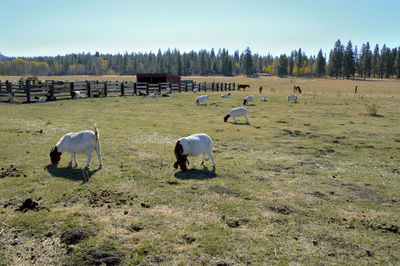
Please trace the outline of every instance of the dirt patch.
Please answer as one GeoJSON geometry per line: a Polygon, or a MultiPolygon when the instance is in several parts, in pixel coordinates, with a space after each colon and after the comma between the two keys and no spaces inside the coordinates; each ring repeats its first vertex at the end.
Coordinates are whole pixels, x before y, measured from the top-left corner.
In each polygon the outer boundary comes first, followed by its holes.
{"type": "Polygon", "coordinates": [[[79,242],[83,239],[86,238],[87,235],[85,231],[82,227],[76,227],[69,230],[68,230],[61,235],[61,242],[66,244],[69,245],[75,244],[79,242]]]}
{"type": "Polygon", "coordinates": [[[87,264],[96,265],[119,265],[121,262],[121,256],[122,255],[117,252],[113,251],[106,251],[96,248],[94,248],[89,251],[87,255],[84,259],[87,264]]]}
{"type": "Polygon", "coordinates": [[[101,189],[98,193],[94,192],[90,190],[89,189],[90,194],[87,197],[91,205],[94,206],[99,207],[97,206],[102,206],[105,204],[109,204],[113,203],[117,205],[119,205],[126,204],[128,199],[132,199],[132,197],[130,198],[122,192],[118,192],[113,190],[105,189],[101,189]]]}
{"type": "Polygon", "coordinates": [[[308,192],[304,194],[308,194],[316,197],[322,198],[326,196],[324,193],[317,191],[313,192],[308,192]]]}
{"type": "Polygon", "coordinates": [[[18,177],[22,176],[26,177],[27,175],[24,174],[22,170],[17,168],[12,165],[9,165],[11,166],[7,169],[2,168],[1,167],[0,178],[11,177],[18,177]]]}
{"type": "Polygon", "coordinates": [[[220,194],[225,194],[229,195],[238,196],[239,194],[238,192],[228,187],[220,186],[217,185],[217,186],[212,187],[211,189],[220,194]]]}
{"type": "Polygon", "coordinates": [[[280,214],[287,215],[288,215],[294,212],[295,211],[290,210],[288,207],[284,206],[275,205],[266,206],[269,208],[269,209],[280,214]]]}
{"type": "Polygon", "coordinates": [[[143,228],[143,226],[134,224],[132,224],[128,226],[127,229],[128,231],[133,232],[138,232],[142,230],[143,228]]]}
{"type": "Polygon", "coordinates": [[[196,242],[196,239],[192,237],[188,236],[186,234],[182,236],[182,238],[186,244],[192,244],[195,240],[196,242]]]}
{"type": "Polygon", "coordinates": [[[33,210],[37,211],[42,209],[46,209],[46,208],[42,206],[41,207],[39,203],[34,201],[30,198],[27,198],[22,204],[19,208],[16,209],[16,211],[27,212],[29,210],[33,210]]]}

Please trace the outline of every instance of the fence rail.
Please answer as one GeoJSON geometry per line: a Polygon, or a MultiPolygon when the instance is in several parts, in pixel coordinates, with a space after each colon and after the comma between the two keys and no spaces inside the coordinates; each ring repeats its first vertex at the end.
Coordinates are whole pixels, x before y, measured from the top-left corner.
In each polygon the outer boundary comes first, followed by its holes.
{"type": "Polygon", "coordinates": [[[9,102],[12,95],[12,101],[27,103],[36,102],[38,99],[43,98],[48,101],[52,100],[67,99],[71,99],[74,91],[80,91],[82,97],[101,97],[116,96],[139,95],[148,95],[157,92],[161,93],[166,92],[169,87],[171,92],[193,92],[194,90],[207,92],[208,91],[231,91],[236,89],[236,83],[217,83],[213,82],[189,83],[184,82],[176,83],[161,83],[153,84],[136,82],[118,81],[113,82],[109,81],[80,81],[68,82],[51,80],[47,80],[43,82],[27,80],[26,82],[17,82],[13,83],[8,81],[0,81],[0,102],[9,102]]]}

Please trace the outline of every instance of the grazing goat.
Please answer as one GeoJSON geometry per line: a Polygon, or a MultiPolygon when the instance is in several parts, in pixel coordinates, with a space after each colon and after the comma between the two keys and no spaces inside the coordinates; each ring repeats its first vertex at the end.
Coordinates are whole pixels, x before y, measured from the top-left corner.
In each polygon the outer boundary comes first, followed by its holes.
{"type": "Polygon", "coordinates": [[[202,102],[204,102],[206,105],[206,101],[209,97],[209,95],[201,95],[203,96],[198,96],[196,100],[196,104],[198,105],[202,102]]]}
{"type": "Polygon", "coordinates": [[[8,92],[7,95],[8,100],[6,101],[11,102],[12,102],[14,97],[15,92],[13,91],[15,90],[12,90],[8,92]]]}
{"type": "Polygon", "coordinates": [[[232,94],[230,93],[226,94],[222,94],[221,97],[222,98],[227,98],[232,94]]]}
{"type": "Polygon", "coordinates": [[[214,157],[212,151],[212,139],[208,135],[204,134],[196,134],[181,138],[175,143],[174,153],[177,160],[174,164],[174,168],[178,169],[178,165],[182,171],[186,171],[187,169],[186,163],[190,164],[187,158],[189,156],[195,157],[202,154],[203,158],[201,164],[203,166],[205,159],[205,153],[212,160],[213,168],[215,168],[215,164],[214,157]]]}
{"type": "Polygon", "coordinates": [[[167,86],[166,91],[168,94],[171,93],[171,88],[168,87],[167,86]]]}
{"type": "Polygon", "coordinates": [[[241,88],[245,89],[244,90],[244,92],[246,88],[250,88],[250,85],[244,84],[238,84],[238,90],[240,91],[241,88]]]}
{"type": "Polygon", "coordinates": [[[248,105],[249,102],[254,102],[254,96],[252,95],[245,97],[243,103],[243,105],[248,105]]]}
{"type": "Polygon", "coordinates": [[[297,103],[297,96],[293,95],[289,95],[288,97],[288,101],[294,101],[292,102],[297,103]]]}
{"type": "Polygon", "coordinates": [[[102,166],[102,159],[101,154],[99,137],[99,133],[95,124],[94,131],[86,130],[78,132],[72,132],[65,135],[59,140],[55,147],[51,150],[50,154],[51,162],[57,165],[61,158],[62,152],[68,152],[72,155],[69,163],[71,166],[74,159],[75,167],[77,167],[77,163],[76,154],[81,154],[85,153],[87,155],[88,159],[86,166],[86,168],[89,168],[91,162],[92,156],[91,154],[95,148],[96,150],[99,161],[99,170],[102,166]]]}
{"type": "Polygon", "coordinates": [[[149,97],[152,98],[157,98],[157,94],[153,93],[154,94],[150,94],[149,97]]]}
{"type": "Polygon", "coordinates": [[[37,102],[38,103],[42,103],[46,102],[46,99],[41,97],[35,96],[34,98],[37,102]]]}
{"type": "Polygon", "coordinates": [[[263,93],[262,92],[263,87],[261,85],[259,88],[259,94],[263,93]]]}
{"type": "Polygon", "coordinates": [[[197,93],[198,91],[197,87],[196,89],[195,87],[193,90],[193,93],[197,93]]]}
{"type": "Polygon", "coordinates": [[[248,122],[247,113],[247,109],[243,107],[239,107],[241,108],[234,108],[230,110],[228,114],[224,117],[224,122],[228,122],[227,121],[231,116],[234,122],[235,124],[236,122],[236,117],[240,116],[244,116],[246,121],[246,123],[250,123],[248,122]]]}
{"type": "Polygon", "coordinates": [[[264,98],[263,96],[260,96],[260,101],[267,102],[268,102],[268,98],[264,98]]]}
{"type": "Polygon", "coordinates": [[[147,96],[147,94],[143,92],[139,91],[138,94],[140,96],[147,96]]]}
{"type": "Polygon", "coordinates": [[[82,97],[80,91],[78,91],[72,90],[71,93],[71,98],[74,99],[81,99],[82,97]]]}
{"type": "Polygon", "coordinates": [[[296,86],[296,84],[293,88],[293,93],[299,92],[301,95],[301,90],[300,86],[296,86]]]}

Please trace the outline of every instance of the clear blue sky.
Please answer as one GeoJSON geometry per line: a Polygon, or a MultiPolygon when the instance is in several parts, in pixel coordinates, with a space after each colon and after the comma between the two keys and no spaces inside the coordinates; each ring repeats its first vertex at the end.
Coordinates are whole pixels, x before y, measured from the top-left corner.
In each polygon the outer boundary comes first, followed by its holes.
{"type": "Polygon", "coordinates": [[[197,1],[171,0],[167,1],[155,0],[79,0],[0,0],[0,52],[7,56],[16,56],[62,55],[70,53],[94,52],[106,53],[157,52],[159,48],[163,51],[176,48],[182,52],[193,50],[227,48],[231,54],[236,50],[243,51],[248,45],[252,52],[264,55],[270,53],[275,56],[301,48],[308,55],[316,55],[321,48],[327,55],[338,38],[346,45],[349,39],[360,48],[363,43],[369,41],[372,49],[377,42],[381,47],[384,43],[391,48],[400,46],[400,0],[338,0],[334,1],[314,0],[291,1],[287,0],[203,0],[197,1]]]}

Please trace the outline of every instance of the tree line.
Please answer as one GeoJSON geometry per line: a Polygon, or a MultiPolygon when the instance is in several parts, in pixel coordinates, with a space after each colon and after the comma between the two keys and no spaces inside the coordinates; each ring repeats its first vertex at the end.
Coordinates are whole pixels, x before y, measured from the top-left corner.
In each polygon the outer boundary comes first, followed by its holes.
{"type": "Polygon", "coordinates": [[[360,50],[349,41],[345,47],[338,39],[328,57],[320,50],[316,56],[309,56],[301,49],[292,51],[290,55],[282,54],[277,58],[270,54],[263,56],[252,53],[249,47],[240,53],[238,49],[231,55],[227,49],[219,49],[218,52],[203,50],[182,53],[177,49],[154,53],[150,53],[101,54],[97,52],[93,55],[89,53],[71,54],[63,56],[54,56],[18,58],[7,57],[0,55],[0,75],[104,75],[108,74],[125,75],[134,75],[138,73],[166,73],[183,76],[190,75],[218,75],[231,76],[243,74],[250,75],[261,73],[282,77],[289,76],[315,76],[319,77],[326,76],[341,78],[353,78],[357,75],[362,78],[400,78],[400,48],[390,48],[384,45],[380,48],[377,43],[372,52],[369,42],[363,44],[360,50]]]}

